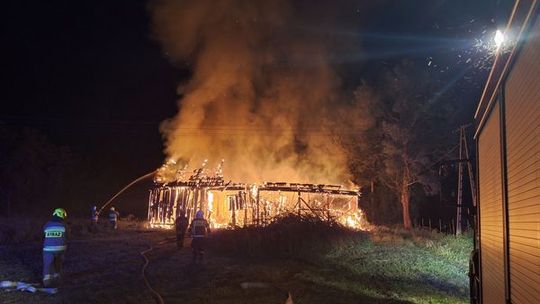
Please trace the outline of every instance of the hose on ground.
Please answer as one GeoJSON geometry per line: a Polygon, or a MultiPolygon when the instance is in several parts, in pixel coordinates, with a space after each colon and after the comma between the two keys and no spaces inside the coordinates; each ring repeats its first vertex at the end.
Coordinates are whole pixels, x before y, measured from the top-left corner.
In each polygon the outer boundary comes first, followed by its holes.
{"type": "Polygon", "coordinates": [[[151,251],[155,248],[153,246],[149,246],[151,247],[141,252],[140,253],[144,260],[145,260],[145,264],[143,266],[142,270],[142,274],[145,284],[147,287],[151,292],[155,298],[157,303],[162,304],[164,304],[164,301],[160,294],[154,289],[153,289],[148,280],[146,276],[146,269],[149,263],[149,259],[145,256],[146,253],[151,251]]]}
{"type": "MultiPolygon", "coordinates": [[[[145,254],[153,250],[154,250],[154,246],[150,245],[148,249],[143,250],[140,254],[143,258],[145,262],[142,268],[142,274],[144,282],[147,288],[149,289],[156,300],[156,302],[160,304],[164,304],[164,301],[162,297],[150,284],[148,279],[146,275],[146,268],[148,267],[149,261],[145,254]]],[[[175,238],[167,238],[157,243],[157,245],[159,245],[171,242],[175,240],[175,238]]]]}
{"type": "Polygon", "coordinates": [[[58,290],[57,288],[44,288],[36,287],[40,285],[39,283],[29,283],[17,281],[0,281],[0,288],[5,288],[8,290],[13,290],[26,291],[32,293],[34,293],[38,291],[43,292],[49,294],[55,294],[59,291],[58,290]]]}

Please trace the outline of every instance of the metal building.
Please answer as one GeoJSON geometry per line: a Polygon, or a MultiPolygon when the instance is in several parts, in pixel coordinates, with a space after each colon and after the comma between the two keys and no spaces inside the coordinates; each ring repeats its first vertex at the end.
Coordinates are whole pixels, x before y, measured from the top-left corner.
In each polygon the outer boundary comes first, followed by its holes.
{"type": "Polygon", "coordinates": [[[477,203],[477,236],[476,247],[478,251],[478,294],[472,302],[492,304],[503,303],[540,303],[540,21],[537,1],[521,1],[517,0],[515,4],[505,32],[507,41],[499,48],[491,71],[475,114],[475,136],[477,148],[477,169],[479,197],[477,203]]]}

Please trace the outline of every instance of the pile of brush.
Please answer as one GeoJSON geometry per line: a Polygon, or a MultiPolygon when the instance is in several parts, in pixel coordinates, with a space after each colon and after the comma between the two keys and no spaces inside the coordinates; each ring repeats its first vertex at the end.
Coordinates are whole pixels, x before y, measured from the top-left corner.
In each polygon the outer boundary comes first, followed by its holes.
{"type": "Polygon", "coordinates": [[[335,221],[326,221],[314,216],[289,214],[278,218],[268,225],[263,227],[248,227],[231,230],[224,230],[214,233],[211,244],[212,250],[226,254],[230,254],[235,256],[289,258],[308,258],[326,253],[333,247],[353,238],[364,237],[365,233],[352,230],[335,221]]]}

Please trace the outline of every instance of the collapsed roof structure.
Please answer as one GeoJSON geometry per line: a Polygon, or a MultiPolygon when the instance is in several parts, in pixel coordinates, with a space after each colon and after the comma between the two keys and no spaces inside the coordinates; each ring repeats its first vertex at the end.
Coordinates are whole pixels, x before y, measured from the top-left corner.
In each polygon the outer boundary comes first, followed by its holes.
{"type": "Polygon", "coordinates": [[[226,182],[223,177],[223,160],[214,173],[210,174],[205,161],[201,167],[193,171],[191,175],[186,178],[187,166],[175,173],[174,179],[165,179],[163,170],[159,171],[154,180],[155,187],[149,191],[148,218],[152,227],[171,227],[179,212],[185,212],[188,218],[193,218],[197,210],[203,210],[212,227],[217,228],[228,228],[266,225],[277,217],[293,213],[300,216],[307,215],[316,216],[324,220],[334,220],[354,229],[367,229],[368,224],[363,213],[358,206],[359,190],[348,190],[339,185],[314,184],[279,182],[267,182],[260,184],[254,184],[226,182]]]}

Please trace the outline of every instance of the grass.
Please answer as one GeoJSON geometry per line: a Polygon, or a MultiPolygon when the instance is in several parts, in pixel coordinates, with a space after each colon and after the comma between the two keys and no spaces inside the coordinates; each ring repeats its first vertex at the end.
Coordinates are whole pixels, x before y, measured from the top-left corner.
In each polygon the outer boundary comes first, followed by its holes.
{"type": "MultiPolygon", "coordinates": [[[[468,235],[458,237],[445,235],[425,230],[411,230],[380,228],[370,233],[354,232],[338,225],[325,223],[312,219],[284,218],[266,228],[250,228],[227,232],[217,237],[215,244],[221,251],[228,251],[235,256],[242,255],[254,258],[278,258],[306,262],[309,266],[303,267],[291,278],[278,277],[271,280],[278,282],[284,280],[301,282],[305,285],[311,285],[322,290],[331,290],[342,297],[398,300],[415,303],[466,303],[468,299],[468,259],[472,244],[472,237],[468,235]],[[230,244],[230,248],[223,244],[230,244]]],[[[253,277],[268,277],[267,273],[261,273],[253,277]]]]}
{"type": "MultiPolygon", "coordinates": [[[[385,231],[387,241],[383,235],[383,241],[379,240],[379,236],[376,232],[373,239],[351,242],[345,246],[336,249],[322,259],[325,264],[340,270],[340,276],[328,275],[323,282],[331,282],[332,286],[338,286],[344,290],[363,293],[372,296],[406,300],[416,303],[463,303],[467,301],[468,293],[468,256],[472,243],[468,237],[459,237],[434,235],[429,237],[394,238],[395,236],[385,231]]],[[[307,273],[307,278],[313,277],[320,282],[320,274],[316,273],[312,274],[307,273]]]]}
{"type": "MultiPolygon", "coordinates": [[[[428,231],[379,228],[368,233],[352,231],[337,224],[324,222],[308,217],[285,217],[264,228],[251,227],[243,229],[213,232],[209,242],[210,246],[204,268],[190,267],[191,253],[188,247],[178,252],[175,242],[158,245],[161,240],[173,237],[174,231],[140,229],[145,222],[122,220],[119,231],[112,233],[105,229],[94,235],[86,232],[87,220],[70,219],[74,237],[70,243],[66,259],[66,273],[69,278],[58,297],[49,297],[41,294],[9,293],[0,291],[0,302],[25,303],[36,302],[57,303],[61,300],[71,303],[106,303],[121,296],[128,302],[138,302],[130,299],[146,298],[151,303],[151,296],[143,285],[140,273],[142,262],[139,252],[153,243],[157,248],[150,253],[149,279],[168,302],[197,303],[283,303],[287,293],[291,292],[295,304],[342,303],[468,303],[468,256],[473,244],[471,236],[454,237],[428,231]],[[243,282],[263,282],[272,287],[262,289],[241,289],[243,282]]],[[[2,231],[15,230],[9,244],[0,246],[0,279],[39,281],[41,269],[41,220],[26,221],[12,219],[11,222],[1,221],[2,231]]]]}

